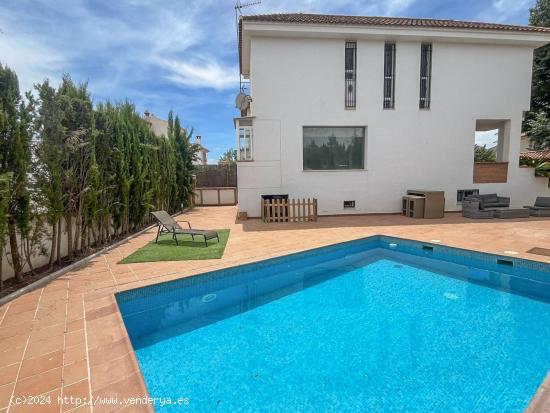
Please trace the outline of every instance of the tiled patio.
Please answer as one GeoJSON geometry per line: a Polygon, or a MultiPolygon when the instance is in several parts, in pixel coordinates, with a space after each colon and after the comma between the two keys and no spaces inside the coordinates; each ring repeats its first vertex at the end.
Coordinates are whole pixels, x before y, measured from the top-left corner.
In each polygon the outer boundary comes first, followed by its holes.
{"type": "MultiPolygon", "coordinates": [[[[446,218],[438,220],[415,220],[395,215],[381,215],[320,218],[318,222],[299,224],[264,224],[257,220],[235,222],[236,211],[234,207],[198,208],[187,215],[193,226],[199,228],[231,228],[231,233],[224,257],[218,260],[131,264],[125,265],[116,263],[151,240],[155,232],[151,230],[96,258],[79,269],[68,273],[42,288],[26,294],[0,308],[0,412],[117,412],[152,411],[150,406],[122,403],[122,397],[140,397],[147,394],[142,378],[114,298],[114,292],[174,279],[216,269],[264,259],[347,240],[378,234],[389,235],[425,241],[439,240],[443,244],[505,255],[516,251],[516,256],[550,263],[550,256],[526,253],[533,247],[550,248],[550,219],[538,218],[510,220],[468,220],[456,214],[447,214],[446,218]],[[95,406],[68,404],[60,405],[57,396],[87,399],[118,397],[118,404],[96,402],[95,406]],[[45,404],[9,404],[10,398],[36,395],[51,396],[49,404],[46,397],[34,400],[45,404]]],[[[550,379],[548,378],[530,408],[530,412],[550,412],[550,379]]]]}

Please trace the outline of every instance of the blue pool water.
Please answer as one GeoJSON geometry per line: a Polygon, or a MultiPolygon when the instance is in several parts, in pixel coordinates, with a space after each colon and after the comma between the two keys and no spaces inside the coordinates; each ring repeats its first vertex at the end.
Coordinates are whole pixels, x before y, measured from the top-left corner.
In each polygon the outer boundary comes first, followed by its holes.
{"type": "Polygon", "coordinates": [[[520,412],[525,409],[550,367],[550,266],[525,260],[507,258],[387,237],[373,237],[365,239],[117,294],[117,300],[151,397],[190,398],[186,406],[156,405],[156,411],[228,412],[520,412]]]}

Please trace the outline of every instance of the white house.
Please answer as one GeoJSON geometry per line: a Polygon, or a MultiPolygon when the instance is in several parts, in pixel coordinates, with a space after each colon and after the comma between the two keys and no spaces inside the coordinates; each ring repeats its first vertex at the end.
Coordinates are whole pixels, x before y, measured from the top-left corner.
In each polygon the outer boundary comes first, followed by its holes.
{"type": "MultiPolygon", "coordinates": [[[[149,126],[154,133],[159,136],[168,136],[168,130],[169,126],[168,121],[159,118],[147,110],[145,110],[143,117],[145,121],[149,126]]],[[[207,154],[209,150],[202,146],[202,136],[198,135],[195,138],[195,142],[199,147],[196,158],[193,162],[194,165],[207,165],[207,154]]]]}
{"type": "Polygon", "coordinates": [[[150,128],[156,135],[160,136],[165,135],[163,136],[168,136],[168,121],[161,119],[157,117],[146,109],[144,113],[143,118],[150,128]]]}
{"type": "Polygon", "coordinates": [[[519,167],[519,159],[522,115],[529,110],[533,49],[550,42],[550,29],[446,20],[298,14],[242,16],[239,27],[240,73],[250,81],[251,105],[235,121],[238,152],[238,187],[239,209],[251,216],[260,216],[260,195],[287,194],[291,197],[317,197],[319,214],[400,212],[401,198],[408,188],[445,190],[446,210],[459,210],[459,191],[477,189],[482,193],[495,193],[511,197],[512,207],[532,203],[537,195],[550,195],[546,178],[535,177],[532,169],[519,167]],[[498,163],[474,165],[475,132],[498,129],[498,163]],[[344,201],[354,201],[355,208],[344,208],[344,201]]]}
{"type": "Polygon", "coordinates": [[[209,150],[202,146],[202,136],[200,135],[196,135],[195,140],[195,145],[196,143],[199,147],[196,160],[192,161],[194,165],[207,165],[208,162],[207,157],[209,150]]]}

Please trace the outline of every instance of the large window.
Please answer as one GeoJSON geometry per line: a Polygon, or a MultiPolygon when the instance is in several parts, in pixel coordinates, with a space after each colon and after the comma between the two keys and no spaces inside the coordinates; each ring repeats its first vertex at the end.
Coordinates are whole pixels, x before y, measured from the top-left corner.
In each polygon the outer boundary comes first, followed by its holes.
{"type": "Polygon", "coordinates": [[[356,53],[357,47],[356,42],[346,42],[345,45],[345,108],[356,108],[356,53]]]}
{"type": "Polygon", "coordinates": [[[252,160],[252,126],[246,126],[244,127],[239,127],[238,132],[238,146],[239,150],[238,151],[239,161],[248,161],[252,160]]]}
{"type": "Polygon", "coordinates": [[[420,76],[420,96],[419,107],[422,109],[430,109],[431,91],[432,61],[432,44],[424,43],[421,46],[420,76]]]}
{"type": "Polygon", "coordinates": [[[358,169],[364,169],[365,145],[365,128],[361,127],[303,127],[303,166],[304,170],[335,170],[358,169]]]}
{"type": "Polygon", "coordinates": [[[394,109],[395,82],[395,67],[396,43],[385,43],[384,60],[384,87],[383,108],[388,109],[394,109]]]}

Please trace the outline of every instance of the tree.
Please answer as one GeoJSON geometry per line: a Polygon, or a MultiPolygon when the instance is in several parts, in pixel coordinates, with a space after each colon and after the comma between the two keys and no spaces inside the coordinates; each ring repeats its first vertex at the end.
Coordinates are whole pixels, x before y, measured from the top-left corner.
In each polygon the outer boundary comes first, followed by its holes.
{"type": "Polygon", "coordinates": [[[168,137],[155,135],[130,102],[116,103],[100,103],[94,108],[85,83],[75,84],[69,75],[65,75],[57,89],[51,86],[48,80],[36,86],[36,99],[29,92],[24,102],[21,98],[15,73],[0,65],[0,248],[4,247],[5,238],[10,240],[11,264],[19,279],[27,263],[32,273],[31,256],[39,248],[43,251],[42,241],[45,231],[44,220],[49,224],[51,245],[49,261],[50,269],[63,258],[61,252],[61,241],[66,235],[69,259],[94,245],[100,246],[111,240],[113,236],[121,236],[144,227],[150,221],[149,212],[153,209],[164,209],[172,213],[187,205],[192,188],[193,162],[198,146],[190,143],[190,134],[181,126],[179,117],[169,113],[168,137]],[[62,232],[64,221],[67,228],[62,232]]]}
{"type": "Polygon", "coordinates": [[[38,142],[35,153],[37,163],[33,169],[37,188],[42,199],[47,221],[52,228],[49,264],[51,270],[55,261],[60,261],[61,218],[64,212],[62,185],[62,165],[63,145],[65,134],[65,130],[62,124],[62,115],[59,97],[54,88],[50,86],[49,81],[47,80],[36,87],[39,98],[39,106],[37,123],[38,127],[38,142]]]}
{"type": "Polygon", "coordinates": [[[531,113],[529,117],[526,122],[528,130],[529,137],[532,142],[535,149],[539,149],[546,148],[550,147],[550,117],[547,112],[542,110],[540,111],[531,113]]]}
{"type": "MultiPolygon", "coordinates": [[[[534,144],[535,148],[543,148],[550,147],[550,118],[548,115],[550,111],[550,45],[545,45],[535,50],[533,62],[531,111],[528,115],[523,127],[534,144]]],[[[535,6],[530,9],[530,25],[545,27],[550,27],[550,0],[537,0],[535,6]]]]}
{"type": "Polygon", "coordinates": [[[237,151],[234,149],[229,149],[224,152],[224,153],[219,159],[219,163],[222,164],[222,163],[229,164],[236,164],[237,160],[237,151]]]}
{"type": "MultiPolygon", "coordinates": [[[[2,265],[4,253],[6,232],[7,232],[7,214],[9,206],[10,192],[10,185],[13,177],[11,172],[6,172],[1,174],[0,175],[0,290],[3,289],[3,280],[2,265]]],[[[0,115],[0,122],[1,120],[1,113],[0,115]]]]}
{"type": "Polygon", "coordinates": [[[0,174],[11,174],[10,190],[7,211],[7,226],[12,265],[17,279],[21,280],[23,268],[25,264],[21,254],[19,242],[23,245],[23,240],[28,236],[30,229],[30,209],[27,176],[30,159],[30,137],[26,130],[26,125],[24,121],[27,117],[27,107],[22,101],[20,94],[18,81],[16,73],[6,66],[0,65],[0,109],[2,113],[0,125],[0,146],[2,154],[0,169],[0,174]]]}
{"type": "Polygon", "coordinates": [[[61,181],[62,185],[64,208],[64,218],[66,225],[68,256],[69,261],[73,258],[73,252],[80,248],[81,240],[81,233],[85,195],[88,189],[86,185],[92,146],[92,134],[93,116],[91,99],[88,92],[86,83],[75,85],[70,76],[65,74],[58,91],[58,96],[61,114],[61,124],[65,131],[64,139],[62,143],[63,148],[61,181]],[[73,231],[73,220],[75,224],[73,231]]]}
{"type": "Polygon", "coordinates": [[[177,205],[180,210],[189,205],[189,199],[192,192],[192,187],[193,183],[192,179],[193,165],[193,161],[196,160],[196,154],[199,150],[199,145],[191,143],[190,138],[191,140],[192,131],[188,135],[186,130],[181,127],[180,121],[178,116],[176,116],[174,122],[174,138],[176,157],[176,174],[177,196],[177,205]]]}
{"type": "Polygon", "coordinates": [[[488,149],[487,150],[486,145],[480,146],[482,145],[475,145],[474,148],[474,162],[495,162],[496,160],[496,154],[494,150],[488,149]]]}
{"type": "MultiPolygon", "coordinates": [[[[532,95],[531,110],[536,111],[545,110],[547,113],[550,108],[550,45],[546,45],[535,50],[533,64],[532,95]]],[[[535,6],[530,9],[530,18],[529,22],[531,26],[550,27],[550,0],[537,0],[535,6]]]]}

